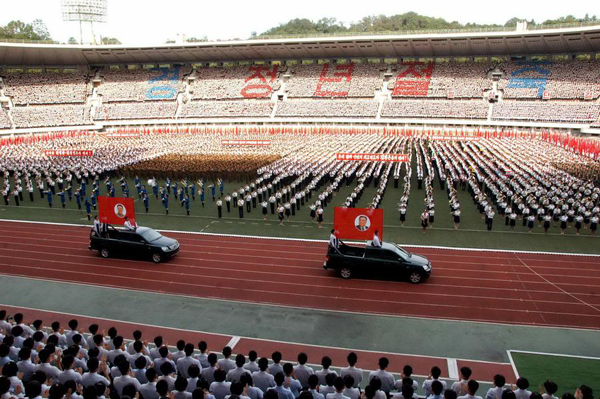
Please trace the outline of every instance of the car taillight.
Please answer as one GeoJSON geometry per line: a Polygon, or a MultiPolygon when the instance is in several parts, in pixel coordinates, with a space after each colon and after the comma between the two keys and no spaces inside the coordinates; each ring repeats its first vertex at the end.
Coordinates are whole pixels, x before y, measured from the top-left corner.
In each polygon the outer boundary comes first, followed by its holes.
{"type": "Polygon", "coordinates": [[[329,256],[326,256],[325,261],[328,262],[329,260],[329,256]]]}

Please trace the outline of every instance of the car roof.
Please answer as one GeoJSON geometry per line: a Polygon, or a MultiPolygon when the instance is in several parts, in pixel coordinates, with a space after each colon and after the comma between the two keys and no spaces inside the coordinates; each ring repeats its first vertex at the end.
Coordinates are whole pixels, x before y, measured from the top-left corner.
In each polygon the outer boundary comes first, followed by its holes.
{"type": "MultiPolygon", "coordinates": [[[[390,250],[395,250],[396,248],[394,244],[393,243],[383,242],[382,241],[381,249],[390,250]]],[[[367,247],[372,247],[372,241],[367,241],[367,247]]]]}

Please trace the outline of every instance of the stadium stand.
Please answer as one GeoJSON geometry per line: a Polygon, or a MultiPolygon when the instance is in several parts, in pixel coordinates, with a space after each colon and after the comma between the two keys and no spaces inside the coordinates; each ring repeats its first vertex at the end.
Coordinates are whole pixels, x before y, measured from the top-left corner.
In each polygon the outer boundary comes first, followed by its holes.
{"type": "Polygon", "coordinates": [[[448,118],[471,119],[486,119],[489,107],[489,103],[482,100],[421,100],[394,100],[384,102],[381,117],[388,117],[417,118],[448,118]]]}
{"type": "Polygon", "coordinates": [[[0,107],[0,128],[4,129],[8,129],[12,127],[12,124],[8,115],[8,110],[5,109],[0,107]]]}
{"type": "Polygon", "coordinates": [[[269,117],[273,109],[274,103],[268,100],[240,100],[236,101],[192,101],[184,106],[180,117],[202,118],[237,117],[269,117]]]}
{"type": "Polygon", "coordinates": [[[141,102],[121,103],[107,103],[97,108],[93,119],[98,121],[107,120],[124,120],[147,119],[165,119],[174,118],[177,108],[177,104],[172,101],[145,101],[141,102]]]}
{"type": "Polygon", "coordinates": [[[89,113],[83,105],[51,105],[35,106],[13,107],[11,113],[16,127],[20,128],[69,126],[90,124],[89,113]]]}
{"type": "Polygon", "coordinates": [[[287,68],[282,66],[254,65],[255,66],[233,67],[228,67],[200,68],[196,70],[195,79],[192,80],[190,89],[193,99],[210,100],[223,100],[253,98],[270,98],[272,93],[278,90],[280,86],[279,76],[287,68]]]}
{"type": "Polygon", "coordinates": [[[309,100],[292,100],[278,103],[276,116],[285,117],[346,117],[373,118],[377,115],[378,103],[374,101],[358,100],[320,100],[313,99],[309,100]]]}
{"type": "Polygon", "coordinates": [[[546,101],[542,102],[532,101],[516,101],[512,100],[499,102],[493,106],[492,120],[515,120],[541,122],[560,122],[589,123],[597,120],[600,113],[600,105],[596,102],[562,101],[546,101]]]}
{"type": "Polygon", "coordinates": [[[85,103],[88,92],[87,75],[79,73],[7,73],[3,75],[5,95],[12,97],[14,105],[41,104],[54,104],[85,103]]]}
{"type": "Polygon", "coordinates": [[[102,82],[98,87],[98,94],[103,96],[103,102],[175,99],[178,93],[182,91],[184,87],[183,78],[189,74],[191,69],[187,67],[170,68],[136,69],[135,70],[125,69],[114,70],[110,69],[99,70],[99,73],[102,78],[102,82]]]}

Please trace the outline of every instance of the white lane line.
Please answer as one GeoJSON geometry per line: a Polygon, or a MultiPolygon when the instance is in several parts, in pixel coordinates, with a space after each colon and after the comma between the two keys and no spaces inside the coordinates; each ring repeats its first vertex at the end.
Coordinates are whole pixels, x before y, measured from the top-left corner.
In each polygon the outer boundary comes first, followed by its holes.
{"type": "Polygon", "coordinates": [[[448,371],[450,379],[455,379],[457,380],[459,376],[458,371],[458,366],[456,358],[447,358],[447,361],[448,371]]]}
{"type": "Polygon", "coordinates": [[[227,346],[228,346],[233,350],[239,341],[240,341],[241,337],[239,336],[233,336],[230,340],[226,345],[227,346]]]}

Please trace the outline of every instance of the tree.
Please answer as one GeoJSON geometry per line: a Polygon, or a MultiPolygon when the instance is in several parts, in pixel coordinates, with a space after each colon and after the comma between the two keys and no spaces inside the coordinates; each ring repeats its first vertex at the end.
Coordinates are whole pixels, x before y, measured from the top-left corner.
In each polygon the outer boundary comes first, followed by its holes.
{"type": "Polygon", "coordinates": [[[75,45],[73,44],[78,44],[78,42],[74,37],[70,37],[68,40],[68,44],[75,45]]]}
{"type": "Polygon", "coordinates": [[[41,38],[37,40],[51,40],[51,37],[46,25],[42,20],[38,19],[37,19],[32,22],[32,26],[34,34],[41,38]]]}
{"type": "Polygon", "coordinates": [[[122,44],[118,39],[114,38],[106,37],[102,37],[102,44],[105,45],[117,45],[122,44]]]}
{"type": "Polygon", "coordinates": [[[208,40],[207,36],[203,36],[202,38],[198,38],[194,37],[188,38],[187,37],[186,42],[207,42],[208,40]]]}
{"type": "Polygon", "coordinates": [[[51,40],[51,37],[45,24],[40,20],[36,20],[29,24],[19,20],[15,20],[10,22],[5,26],[0,26],[0,38],[8,39],[29,40],[51,40]]]}

